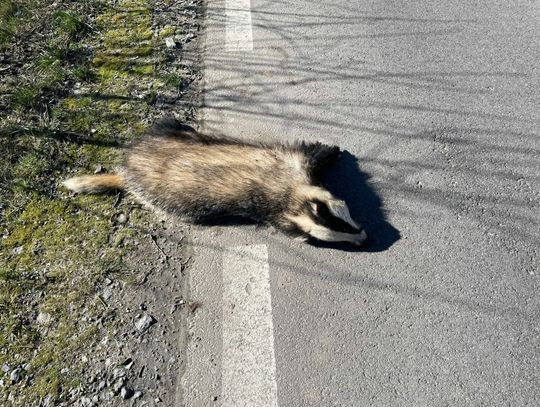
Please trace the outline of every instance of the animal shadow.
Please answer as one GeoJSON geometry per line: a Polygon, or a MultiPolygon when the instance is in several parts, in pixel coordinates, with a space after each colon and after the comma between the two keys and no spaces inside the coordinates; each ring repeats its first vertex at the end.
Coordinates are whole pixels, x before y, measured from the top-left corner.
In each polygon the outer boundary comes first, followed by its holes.
{"type": "Polygon", "coordinates": [[[368,239],[362,247],[355,247],[345,243],[331,243],[312,240],[308,241],[311,245],[322,248],[328,248],[346,251],[380,252],[388,249],[401,237],[399,231],[388,222],[382,204],[382,200],[369,183],[370,175],[360,170],[357,158],[345,149],[335,164],[331,166],[323,177],[324,186],[330,190],[333,194],[346,202],[353,218],[361,223],[368,235],[368,239]]]}

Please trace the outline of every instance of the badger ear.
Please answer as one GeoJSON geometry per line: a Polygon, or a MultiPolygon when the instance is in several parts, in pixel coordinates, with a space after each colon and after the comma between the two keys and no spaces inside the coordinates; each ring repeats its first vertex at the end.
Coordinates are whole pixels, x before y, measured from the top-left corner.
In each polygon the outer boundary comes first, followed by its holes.
{"type": "Polygon", "coordinates": [[[340,150],[339,147],[326,145],[319,142],[311,143],[301,142],[298,146],[298,148],[304,155],[307,161],[308,171],[313,178],[317,180],[322,176],[323,172],[336,162],[340,154],[340,150]]]}

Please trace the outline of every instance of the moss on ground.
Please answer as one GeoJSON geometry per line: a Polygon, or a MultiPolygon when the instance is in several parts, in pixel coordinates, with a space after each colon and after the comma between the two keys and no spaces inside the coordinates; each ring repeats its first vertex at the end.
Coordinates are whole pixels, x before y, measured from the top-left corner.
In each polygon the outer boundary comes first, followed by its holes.
{"type": "Polygon", "coordinates": [[[2,377],[5,386],[0,386],[0,404],[36,405],[47,396],[53,401],[67,401],[68,391],[80,382],[85,363],[78,358],[78,351],[96,341],[100,328],[95,322],[104,309],[95,293],[104,277],[123,270],[122,256],[149,219],[139,211],[129,225],[114,225],[115,214],[135,210],[113,196],[71,196],[57,186],[59,181],[74,173],[86,173],[100,167],[111,170],[121,159],[119,147],[141,135],[155,112],[154,104],[159,93],[180,86],[183,77],[166,69],[162,38],[175,34],[175,27],[169,26],[153,32],[153,2],[148,0],[92,1],[64,1],[24,0],[18,2],[0,1],[0,68],[5,77],[0,86],[0,149],[3,153],[0,168],[0,366],[23,367],[23,378],[18,384],[10,384],[8,375],[2,377]],[[38,315],[47,315],[46,323],[38,321],[38,315]]]}

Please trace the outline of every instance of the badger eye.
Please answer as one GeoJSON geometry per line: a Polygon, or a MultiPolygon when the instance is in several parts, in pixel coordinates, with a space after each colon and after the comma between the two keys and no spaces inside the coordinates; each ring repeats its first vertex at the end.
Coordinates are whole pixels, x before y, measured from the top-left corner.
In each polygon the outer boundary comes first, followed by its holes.
{"type": "Polygon", "coordinates": [[[313,216],[315,222],[332,230],[344,233],[357,233],[362,228],[355,223],[350,216],[348,209],[345,203],[342,201],[335,200],[328,203],[316,200],[310,203],[311,205],[313,216]]]}
{"type": "Polygon", "coordinates": [[[328,207],[324,202],[316,200],[316,201],[311,202],[312,209],[314,214],[320,217],[325,217],[332,216],[330,211],[328,207]]]}

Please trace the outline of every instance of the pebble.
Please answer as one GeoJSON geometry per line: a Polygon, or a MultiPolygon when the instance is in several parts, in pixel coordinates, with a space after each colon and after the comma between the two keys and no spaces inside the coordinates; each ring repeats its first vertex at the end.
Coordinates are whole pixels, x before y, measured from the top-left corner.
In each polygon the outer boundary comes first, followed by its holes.
{"type": "Polygon", "coordinates": [[[149,329],[150,326],[156,322],[156,321],[153,316],[149,315],[150,314],[145,314],[139,319],[135,322],[135,325],[138,331],[142,333],[149,329]]]}
{"type": "Polygon", "coordinates": [[[104,288],[101,294],[101,297],[106,301],[111,298],[112,294],[112,289],[108,286],[104,288]]]}
{"type": "Polygon", "coordinates": [[[130,387],[124,386],[123,388],[122,386],[120,393],[121,397],[125,400],[128,399],[134,395],[134,393],[132,389],[130,387]]]}
{"type": "Polygon", "coordinates": [[[124,213],[120,213],[117,218],[117,223],[122,224],[126,223],[127,219],[126,215],[124,213]]]}
{"type": "Polygon", "coordinates": [[[16,383],[20,382],[21,378],[21,369],[19,368],[15,368],[10,374],[10,379],[12,384],[16,384],[16,383]]]}
{"type": "Polygon", "coordinates": [[[140,391],[138,391],[133,394],[133,399],[137,399],[141,397],[142,397],[143,393],[140,391]]]}
{"type": "Polygon", "coordinates": [[[126,376],[126,371],[122,368],[115,368],[113,371],[113,377],[114,379],[124,377],[126,376]]]}
{"type": "Polygon", "coordinates": [[[123,387],[125,383],[125,379],[124,378],[120,378],[119,380],[115,382],[112,389],[115,394],[119,394],[118,393],[123,387]]]}
{"type": "Polygon", "coordinates": [[[169,37],[165,38],[165,45],[169,48],[171,49],[176,47],[176,43],[172,37],[169,37]]]}
{"type": "Polygon", "coordinates": [[[22,247],[24,246],[18,246],[12,249],[12,252],[14,255],[18,255],[22,253],[24,248],[22,247]]]}
{"type": "Polygon", "coordinates": [[[133,365],[134,362],[133,362],[132,358],[127,358],[122,364],[125,368],[125,369],[129,370],[133,365]]]}

